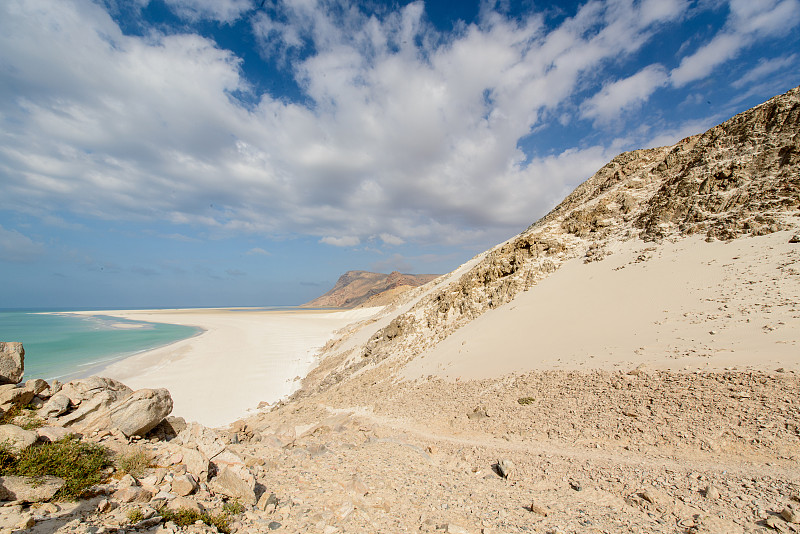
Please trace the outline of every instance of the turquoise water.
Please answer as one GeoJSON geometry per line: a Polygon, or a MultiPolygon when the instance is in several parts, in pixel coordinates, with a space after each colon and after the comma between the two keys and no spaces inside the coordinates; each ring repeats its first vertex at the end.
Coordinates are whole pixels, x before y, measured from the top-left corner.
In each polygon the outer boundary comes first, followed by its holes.
{"type": "Polygon", "coordinates": [[[42,378],[46,380],[85,376],[114,361],[147,350],[169,344],[198,334],[200,329],[186,326],[133,321],[102,315],[82,316],[56,312],[45,313],[29,310],[0,310],[0,341],[22,341],[25,351],[25,379],[42,378]],[[131,325],[137,328],[124,328],[120,325],[131,325]]]}

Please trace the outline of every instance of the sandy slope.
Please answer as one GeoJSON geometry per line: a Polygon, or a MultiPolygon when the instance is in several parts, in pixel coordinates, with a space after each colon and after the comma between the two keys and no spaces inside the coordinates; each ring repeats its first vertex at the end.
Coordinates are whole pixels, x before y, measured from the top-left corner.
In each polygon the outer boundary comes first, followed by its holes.
{"type": "Polygon", "coordinates": [[[173,414],[211,426],[227,424],[255,408],[261,402],[274,402],[295,390],[299,384],[294,378],[304,376],[313,364],[315,354],[338,329],[376,313],[375,308],[340,312],[300,311],[262,311],[227,309],[190,309],[185,310],[123,311],[103,312],[104,314],[135,320],[197,326],[206,330],[202,334],[161,348],[136,355],[101,370],[96,374],[118,379],[134,389],[164,387],[170,390],[174,401],[173,414]]]}
{"type": "Polygon", "coordinates": [[[569,261],[559,270],[506,305],[467,324],[426,353],[409,363],[402,375],[408,379],[430,375],[463,379],[497,377],[513,372],[543,369],[629,369],[643,363],[658,369],[721,369],[732,367],[772,370],[780,367],[800,371],[800,244],[789,244],[790,232],[779,232],[765,236],[744,238],[728,242],[705,243],[699,236],[657,246],[637,240],[617,244],[612,254],[601,261],[585,264],[580,257],[569,261]]]}

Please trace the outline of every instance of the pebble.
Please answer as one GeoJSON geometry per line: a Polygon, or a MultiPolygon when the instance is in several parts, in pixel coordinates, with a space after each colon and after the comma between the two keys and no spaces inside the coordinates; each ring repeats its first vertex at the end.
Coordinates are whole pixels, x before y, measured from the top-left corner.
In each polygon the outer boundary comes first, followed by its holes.
{"type": "Polygon", "coordinates": [[[800,508],[796,505],[790,503],[785,506],[780,515],[785,520],[790,523],[800,523],[800,508]]]}
{"type": "Polygon", "coordinates": [[[532,503],[529,508],[530,511],[534,513],[543,517],[547,517],[550,511],[546,508],[536,504],[537,503],[532,503]]]}
{"type": "Polygon", "coordinates": [[[708,485],[705,491],[705,496],[706,498],[711,500],[715,500],[720,498],[720,494],[718,489],[713,485],[708,485]]]}
{"type": "Polygon", "coordinates": [[[515,469],[514,463],[509,459],[500,459],[497,464],[498,471],[502,477],[507,479],[512,476],[515,469]]]}
{"type": "Polygon", "coordinates": [[[281,528],[282,524],[276,521],[273,521],[268,524],[268,528],[271,530],[276,530],[281,528]]]}

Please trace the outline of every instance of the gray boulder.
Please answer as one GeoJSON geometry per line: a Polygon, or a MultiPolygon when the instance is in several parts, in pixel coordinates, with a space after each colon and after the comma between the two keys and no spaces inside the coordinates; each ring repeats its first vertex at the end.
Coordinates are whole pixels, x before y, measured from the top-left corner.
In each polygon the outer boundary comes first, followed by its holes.
{"type": "Polygon", "coordinates": [[[24,356],[25,352],[21,342],[0,342],[0,384],[16,384],[21,381],[24,373],[24,356]]]}

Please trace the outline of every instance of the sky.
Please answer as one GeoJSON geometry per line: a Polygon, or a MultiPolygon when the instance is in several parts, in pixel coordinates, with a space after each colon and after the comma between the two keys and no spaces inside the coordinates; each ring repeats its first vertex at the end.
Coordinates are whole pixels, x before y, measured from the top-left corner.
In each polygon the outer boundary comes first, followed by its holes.
{"type": "Polygon", "coordinates": [[[525,229],[614,156],[626,150],[672,144],[800,84],[800,0],[615,0],[582,2],[492,1],[184,0],[3,0],[0,4],[0,307],[154,307],[295,305],[323,294],[347,270],[444,273],[525,229]]]}

